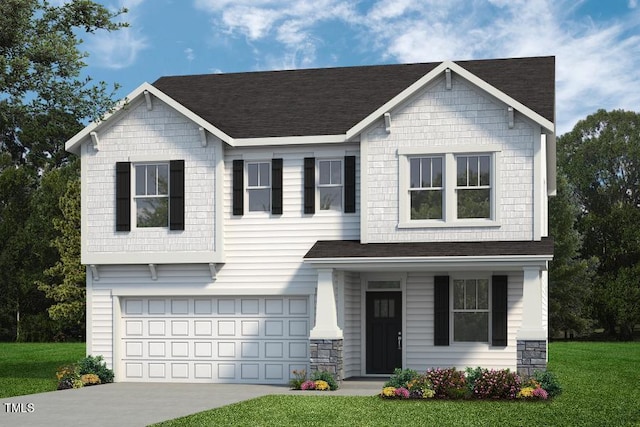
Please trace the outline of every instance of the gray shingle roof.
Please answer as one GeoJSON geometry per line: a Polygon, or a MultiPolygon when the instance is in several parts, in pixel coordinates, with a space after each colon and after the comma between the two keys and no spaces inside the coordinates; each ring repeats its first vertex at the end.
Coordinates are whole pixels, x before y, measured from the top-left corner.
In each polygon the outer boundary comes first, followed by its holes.
{"type": "Polygon", "coordinates": [[[481,256],[553,255],[554,244],[552,238],[544,238],[540,241],[496,241],[474,242],[418,242],[396,243],[376,243],[362,244],[358,241],[317,241],[303,258],[372,258],[419,257],[479,256],[481,256]]]}
{"type": "MultiPolygon", "coordinates": [[[[233,138],[242,138],[342,134],[406,88],[436,67],[440,63],[422,63],[334,68],[161,77],[152,85],[233,138]]],[[[555,57],[550,57],[461,61],[456,63],[554,123],[555,85],[555,57]]]]}

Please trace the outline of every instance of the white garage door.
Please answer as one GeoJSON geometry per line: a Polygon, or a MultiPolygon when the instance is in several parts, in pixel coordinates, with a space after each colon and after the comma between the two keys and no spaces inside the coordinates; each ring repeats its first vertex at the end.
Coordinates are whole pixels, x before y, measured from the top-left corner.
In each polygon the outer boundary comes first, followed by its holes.
{"type": "Polygon", "coordinates": [[[122,316],[120,331],[121,341],[118,351],[120,355],[120,380],[125,381],[287,383],[293,370],[307,368],[309,360],[309,301],[307,297],[224,297],[216,298],[188,297],[155,298],[127,298],[122,300],[121,310],[122,316]]]}

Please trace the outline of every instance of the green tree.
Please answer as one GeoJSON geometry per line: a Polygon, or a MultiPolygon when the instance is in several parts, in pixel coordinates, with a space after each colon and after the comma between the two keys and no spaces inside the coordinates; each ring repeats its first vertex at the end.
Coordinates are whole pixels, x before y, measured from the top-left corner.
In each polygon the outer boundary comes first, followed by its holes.
{"type": "Polygon", "coordinates": [[[80,232],[81,228],[80,215],[80,180],[77,167],[75,167],[76,174],[73,179],[66,181],[66,190],[64,194],[59,200],[59,206],[62,213],[62,217],[53,218],[54,229],[61,233],[52,240],[52,245],[56,248],[60,258],[53,266],[44,272],[47,281],[38,282],[38,288],[45,293],[46,297],[56,302],[47,309],[51,318],[59,323],[61,333],[65,335],[83,338],[84,334],[85,300],[85,270],[80,261],[80,232]]]}
{"type": "Polygon", "coordinates": [[[634,273],[640,269],[640,159],[640,114],[621,110],[610,111],[600,110],[578,123],[572,131],[558,139],[558,158],[560,167],[566,174],[574,189],[580,208],[577,227],[583,238],[582,255],[584,259],[597,258],[599,263],[591,304],[595,317],[608,332],[616,335],[621,339],[631,339],[634,325],[640,321],[639,281],[634,279],[634,273]]]}
{"type": "Polygon", "coordinates": [[[574,192],[563,173],[559,173],[557,180],[557,195],[549,201],[549,214],[550,234],[554,239],[554,258],[549,267],[549,298],[550,332],[552,336],[563,332],[566,339],[572,330],[579,334],[587,331],[591,325],[589,305],[594,271],[598,261],[594,259],[586,260],[581,258],[580,250],[583,242],[576,228],[576,223],[580,210],[574,192]]]}
{"type": "Polygon", "coordinates": [[[86,53],[80,50],[82,34],[116,30],[127,24],[115,22],[115,18],[127,10],[110,11],[103,6],[88,0],[74,0],[59,6],[53,6],[45,0],[1,0],[0,5],[0,339],[40,340],[49,338],[62,324],[45,316],[51,302],[35,284],[45,281],[44,271],[61,259],[58,250],[52,243],[64,230],[54,227],[54,218],[63,218],[58,200],[66,191],[68,181],[74,175],[60,170],[66,170],[70,162],[69,155],[64,150],[64,143],[83,127],[83,123],[100,117],[114,105],[113,93],[104,82],[94,83],[90,77],[81,77],[86,53]]]}

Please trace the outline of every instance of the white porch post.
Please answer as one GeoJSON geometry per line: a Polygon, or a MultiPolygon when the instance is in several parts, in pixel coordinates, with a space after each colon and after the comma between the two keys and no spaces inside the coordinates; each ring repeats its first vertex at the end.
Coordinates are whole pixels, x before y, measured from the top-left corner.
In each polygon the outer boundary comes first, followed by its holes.
{"type": "Polygon", "coordinates": [[[546,291],[546,286],[543,286],[543,279],[540,268],[534,267],[524,267],[523,304],[522,323],[517,335],[517,341],[526,341],[535,340],[546,341],[547,337],[547,331],[544,324],[543,307],[543,298],[547,297],[542,293],[546,291]]]}
{"type": "Polygon", "coordinates": [[[343,332],[338,326],[338,322],[337,309],[333,284],[333,269],[329,268],[316,270],[318,274],[317,293],[317,301],[315,313],[315,326],[310,332],[310,339],[343,339],[343,332]]]}

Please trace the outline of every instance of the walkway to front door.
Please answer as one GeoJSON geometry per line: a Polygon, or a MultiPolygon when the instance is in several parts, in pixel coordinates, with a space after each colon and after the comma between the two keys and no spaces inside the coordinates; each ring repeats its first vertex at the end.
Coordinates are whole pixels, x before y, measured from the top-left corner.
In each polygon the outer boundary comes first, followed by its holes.
{"type": "Polygon", "coordinates": [[[387,374],[392,373],[394,369],[402,367],[402,292],[367,292],[366,297],[366,374],[387,374]]]}

